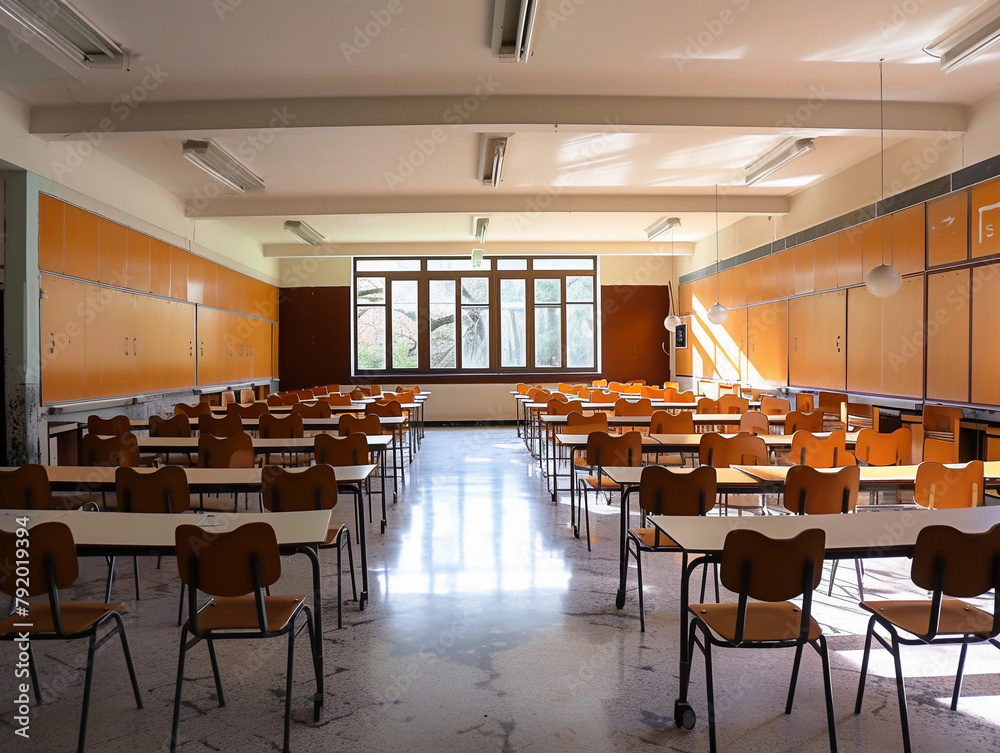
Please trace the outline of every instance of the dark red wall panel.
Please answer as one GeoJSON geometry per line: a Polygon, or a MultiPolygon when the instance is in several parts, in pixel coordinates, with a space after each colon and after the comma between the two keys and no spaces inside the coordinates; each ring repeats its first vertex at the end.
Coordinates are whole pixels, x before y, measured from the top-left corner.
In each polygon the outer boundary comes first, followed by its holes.
{"type": "Polygon", "coordinates": [[[297,389],[329,384],[351,384],[351,322],[350,287],[284,288],[280,289],[279,310],[279,369],[281,389],[297,389]]]}
{"type": "Polygon", "coordinates": [[[609,380],[623,381],[633,379],[642,379],[651,384],[660,384],[669,379],[670,365],[669,356],[662,350],[662,343],[669,338],[662,321],[668,315],[669,297],[667,286],[601,286],[602,342],[602,376],[609,380]]]}

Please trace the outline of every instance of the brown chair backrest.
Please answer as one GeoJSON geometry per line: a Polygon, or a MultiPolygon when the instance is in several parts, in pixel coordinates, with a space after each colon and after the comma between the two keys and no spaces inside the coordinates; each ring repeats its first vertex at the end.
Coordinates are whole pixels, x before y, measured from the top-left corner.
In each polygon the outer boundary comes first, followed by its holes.
{"type": "Polygon", "coordinates": [[[788,511],[798,514],[834,514],[851,512],[856,508],[860,477],[860,468],[856,466],[843,467],[835,472],[825,472],[806,465],[796,465],[789,469],[785,480],[783,504],[788,511]]]}
{"type": "Polygon", "coordinates": [[[95,415],[89,415],[87,421],[87,429],[88,433],[108,436],[116,436],[125,434],[131,432],[131,424],[129,418],[124,415],[117,415],[105,418],[95,415]]]}
{"type": "Polygon", "coordinates": [[[391,400],[384,403],[369,403],[365,405],[365,415],[373,415],[381,417],[399,417],[403,415],[403,411],[399,401],[391,400]]]}
{"type": "Polygon", "coordinates": [[[604,467],[621,466],[637,467],[641,465],[642,457],[642,440],[639,432],[631,431],[624,434],[619,435],[602,432],[591,432],[588,436],[586,451],[586,461],[588,465],[604,467]]]}
{"type": "Polygon", "coordinates": [[[298,392],[288,392],[284,393],[280,393],[281,404],[285,406],[290,406],[300,402],[302,398],[298,392]]]}
{"type": "Polygon", "coordinates": [[[873,429],[863,429],[859,431],[854,454],[857,460],[871,466],[889,466],[902,464],[901,451],[904,446],[910,446],[912,439],[912,435],[909,429],[904,427],[890,433],[881,433],[873,429]]]}
{"type": "Polygon", "coordinates": [[[234,415],[240,418],[241,420],[245,418],[252,419],[258,418],[265,414],[269,413],[269,407],[267,403],[261,403],[253,402],[246,405],[242,405],[238,403],[230,403],[227,407],[227,415],[234,415]]]}
{"type": "Polygon", "coordinates": [[[743,432],[729,437],[716,433],[710,432],[702,435],[699,444],[699,464],[704,465],[710,465],[716,468],[727,468],[733,465],[768,465],[768,454],[765,442],[758,436],[743,432]]]}
{"type": "Polygon", "coordinates": [[[260,417],[258,425],[258,433],[261,438],[296,438],[304,436],[304,426],[302,416],[294,413],[282,416],[267,414],[260,417]]]}
{"type": "Polygon", "coordinates": [[[340,437],[329,434],[317,434],[314,441],[314,451],[317,463],[333,466],[356,465],[367,464],[371,462],[366,433],[356,432],[340,437]]]}
{"type": "Polygon", "coordinates": [[[689,471],[676,471],[664,466],[646,466],[641,472],[639,490],[639,505],[646,515],[664,515],[691,516],[704,515],[715,506],[717,495],[717,473],[715,468],[710,466],[700,466],[689,471]]]}
{"type": "Polygon", "coordinates": [[[16,558],[16,550],[24,547],[18,546],[16,532],[0,531],[0,562],[11,564],[0,568],[0,591],[13,596],[21,589],[26,589],[28,598],[48,594],[54,610],[58,600],[53,600],[48,585],[48,577],[50,572],[56,589],[67,588],[75,582],[79,573],[76,549],[71,530],[66,524],[59,521],[49,521],[32,526],[30,530],[30,558],[16,558]],[[27,573],[18,571],[21,567],[27,568],[27,573]],[[12,566],[20,560],[19,567],[12,566]]]}
{"type": "Polygon", "coordinates": [[[918,587],[930,591],[940,590],[946,596],[965,599],[976,597],[992,589],[1000,589],[1000,523],[987,531],[979,533],[966,533],[945,525],[926,526],[917,535],[911,569],[911,578],[918,587]]]}
{"type": "Polygon", "coordinates": [[[352,403],[351,394],[331,393],[324,399],[327,404],[331,406],[350,406],[352,403]]]}
{"type": "Polygon", "coordinates": [[[784,434],[793,434],[797,431],[802,430],[813,432],[819,432],[823,431],[823,415],[821,411],[816,411],[809,413],[803,413],[797,410],[786,414],[784,434]]]}
{"type": "Polygon", "coordinates": [[[220,395],[220,404],[222,407],[226,407],[230,404],[236,402],[236,398],[235,391],[231,390],[225,390],[220,395]]]}
{"type": "Polygon", "coordinates": [[[525,383],[517,383],[516,390],[518,394],[527,394],[529,387],[529,385],[525,383]]]}
{"type": "Polygon", "coordinates": [[[683,410],[676,414],[672,414],[664,410],[657,410],[651,415],[650,434],[692,434],[696,432],[691,411],[683,410]]]}
{"type": "Polygon", "coordinates": [[[639,394],[643,397],[653,399],[661,400],[665,399],[666,392],[666,388],[656,388],[655,386],[641,385],[639,394]]]}
{"type": "Polygon", "coordinates": [[[696,397],[693,391],[690,390],[682,392],[677,392],[675,402],[694,403],[696,402],[696,397]]]}
{"type": "Polygon", "coordinates": [[[272,393],[267,396],[266,401],[267,406],[281,406],[285,404],[281,396],[277,393],[272,393]]]}
{"type": "Polygon", "coordinates": [[[592,381],[592,386],[597,387],[608,387],[608,379],[597,379],[592,381]]]}
{"type": "Polygon", "coordinates": [[[148,513],[179,513],[190,509],[190,494],[188,481],[185,472],[181,467],[167,465],[150,472],[141,472],[129,467],[118,467],[115,476],[117,501],[119,510],[123,512],[148,513]]]}
{"type": "Polygon", "coordinates": [[[791,452],[791,459],[794,464],[807,465],[817,468],[831,468],[856,464],[854,456],[849,454],[846,449],[846,433],[842,431],[834,431],[825,436],[819,436],[809,431],[799,430],[792,435],[791,452]]]}
{"type": "Polygon", "coordinates": [[[338,489],[335,471],[332,465],[324,462],[301,469],[290,470],[275,466],[267,466],[262,473],[262,504],[265,509],[272,512],[287,512],[331,509],[336,506],[338,499],[338,489]]]}
{"type": "Polygon", "coordinates": [[[774,602],[789,600],[808,593],[819,585],[825,553],[825,532],[820,529],[809,529],[789,539],[772,538],[753,530],[739,529],[730,532],[726,538],[720,565],[720,581],[728,589],[761,601],[774,602]]]}
{"type": "Polygon", "coordinates": [[[164,418],[156,414],[149,416],[148,423],[148,431],[150,437],[190,437],[192,434],[190,418],[186,415],[182,414],[177,414],[169,418],[164,418]]]}
{"type": "Polygon", "coordinates": [[[250,468],[255,466],[255,453],[252,439],[249,434],[242,432],[229,437],[216,437],[210,434],[201,434],[198,439],[198,463],[199,467],[218,468],[250,468]]]}
{"type": "Polygon", "coordinates": [[[787,399],[764,395],[760,398],[760,412],[766,415],[780,415],[787,414],[791,409],[790,403],[787,399]]]}
{"type": "Polygon", "coordinates": [[[381,422],[379,416],[372,414],[366,415],[363,419],[352,414],[345,414],[340,417],[338,425],[338,435],[344,436],[356,433],[363,433],[369,436],[377,436],[383,433],[381,422]]]}
{"type": "Polygon", "coordinates": [[[330,403],[326,402],[324,398],[312,403],[299,403],[292,406],[291,413],[304,418],[328,418],[332,417],[332,413],[330,403]]]}
{"type": "Polygon", "coordinates": [[[256,400],[256,396],[253,389],[248,388],[244,388],[240,390],[239,398],[239,402],[243,404],[248,404],[252,403],[256,400]]]}
{"type": "Polygon", "coordinates": [[[717,401],[707,397],[702,397],[697,400],[697,406],[696,410],[698,413],[713,414],[720,413],[717,401]]]}
{"type": "Polygon", "coordinates": [[[567,415],[573,412],[579,412],[580,409],[579,402],[573,401],[559,400],[554,397],[548,400],[546,404],[546,413],[549,415],[567,415]]]}
{"type": "Polygon", "coordinates": [[[847,402],[848,396],[844,393],[824,391],[820,391],[818,395],[818,401],[815,409],[825,413],[829,413],[841,416],[843,411],[843,407],[847,402]]]}
{"type": "Polygon", "coordinates": [[[976,460],[959,467],[950,467],[931,461],[921,463],[917,469],[914,491],[914,502],[926,508],[941,509],[976,507],[983,504],[984,496],[984,465],[982,461],[976,460]]]}
{"type": "Polygon", "coordinates": [[[129,466],[134,467],[139,465],[140,454],[137,439],[131,432],[121,435],[103,438],[95,434],[87,434],[83,437],[81,447],[82,465],[93,466],[129,466]]]}
{"type": "Polygon", "coordinates": [[[959,425],[964,413],[961,408],[925,404],[923,408],[922,423],[924,432],[923,449],[923,460],[947,463],[956,463],[959,459],[959,425]],[[933,433],[945,436],[930,436],[929,433],[933,433]]]}
{"type": "Polygon", "coordinates": [[[182,414],[189,417],[211,416],[212,412],[210,404],[202,402],[192,405],[183,403],[179,403],[174,406],[174,415],[182,414]]]}
{"type": "Polygon", "coordinates": [[[749,400],[732,394],[727,395],[721,395],[717,401],[718,413],[735,414],[741,414],[746,412],[749,408],[749,400]]]}
{"type": "Polygon", "coordinates": [[[598,412],[588,415],[575,411],[567,415],[566,433],[571,434],[589,434],[596,431],[597,432],[610,433],[607,413],[602,412],[598,412]]]}
{"type": "MultiPolygon", "coordinates": [[[[232,530],[220,532],[194,525],[183,525],[176,528],[175,537],[178,568],[182,583],[212,596],[225,597],[243,596],[272,585],[280,578],[281,570],[279,551],[274,530],[269,523],[258,521],[244,524],[232,530]],[[254,583],[255,571],[260,579],[254,583]]],[[[198,610],[190,616],[193,624],[198,610]]]]}
{"type": "Polygon", "coordinates": [[[361,387],[357,387],[349,393],[350,397],[354,400],[360,400],[364,398],[370,396],[361,387]]]}
{"type": "Polygon", "coordinates": [[[802,413],[811,413],[815,411],[816,402],[815,397],[812,393],[796,393],[795,398],[795,411],[802,413]]]}
{"type": "Polygon", "coordinates": [[[315,397],[326,397],[329,393],[328,389],[324,384],[319,386],[314,386],[311,390],[315,397]]]}
{"type": "Polygon", "coordinates": [[[614,404],[614,415],[619,416],[650,416],[653,412],[650,398],[640,398],[639,400],[631,401],[620,397],[614,404]]]}
{"type": "Polygon", "coordinates": [[[327,384],[326,387],[328,394],[333,395],[331,394],[336,394],[341,392],[340,385],[338,384],[327,384]]]}
{"type": "Polygon", "coordinates": [[[45,467],[37,464],[27,464],[11,470],[0,470],[0,506],[4,509],[26,510],[49,509],[52,505],[52,491],[45,467]]]}
{"type": "Polygon", "coordinates": [[[242,420],[238,415],[232,414],[228,414],[225,416],[217,418],[210,416],[199,416],[198,421],[198,429],[199,435],[204,435],[208,434],[220,438],[233,436],[243,432],[242,420]]]}
{"type": "Polygon", "coordinates": [[[757,435],[765,435],[770,434],[770,426],[766,415],[758,411],[747,411],[740,417],[739,432],[746,432],[757,435]]]}

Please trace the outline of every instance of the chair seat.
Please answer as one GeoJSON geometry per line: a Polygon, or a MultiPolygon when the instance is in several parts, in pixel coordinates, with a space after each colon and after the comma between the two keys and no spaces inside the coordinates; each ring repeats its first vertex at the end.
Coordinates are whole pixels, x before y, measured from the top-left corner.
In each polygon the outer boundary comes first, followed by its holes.
{"type": "MultiPolygon", "coordinates": [[[[801,609],[791,602],[761,603],[748,603],[743,638],[743,642],[772,642],[797,640],[801,621],[801,609]]],[[[697,604],[688,606],[690,613],[700,619],[715,633],[725,640],[735,641],[738,605],[734,603],[726,604],[697,604]]],[[[820,625],[811,617],[808,640],[815,641],[823,634],[820,625]]]]}
{"type": "MultiPolygon", "coordinates": [[[[926,600],[914,601],[892,600],[894,601],[861,601],[860,606],[878,617],[880,621],[894,625],[916,636],[923,636],[927,634],[931,602],[926,600]]],[[[974,635],[984,640],[989,638],[993,627],[993,616],[960,600],[944,599],[941,605],[941,612],[937,635],[974,635]]]]}
{"type": "Polygon", "coordinates": [[[338,537],[342,531],[346,530],[346,526],[339,524],[331,524],[328,528],[327,534],[323,543],[322,546],[326,547],[335,545],[338,537]]]}
{"type": "MultiPolygon", "coordinates": [[[[62,620],[63,634],[67,636],[78,634],[88,630],[112,612],[120,612],[124,610],[124,603],[76,602],[61,602],[60,607],[62,620]]],[[[31,634],[55,634],[55,629],[50,608],[48,603],[32,603],[29,609],[31,628],[14,627],[15,623],[22,624],[26,622],[25,618],[12,616],[0,622],[0,635],[6,636],[26,631],[31,634]]]]}
{"type": "MultiPolygon", "coordinates": [[[[255,598],[250,595],[241,597],[215,597],[198,613],[198,629],[201,634],[211,631],[242,630],[259,630],[255,598]]],[[[294,617],[304,602],[304,596],[266,596],[264,600],[267,618],[267,630],[272,633],[282,631],[294,617]]]]}
{"type": "Polygon", "coordinates": [[[676,542],[660,530],[658,539],[657,536],[658,529],[652,528],[640,528],[638,529],[629,529],[629,534],[634,538],[638,540],[645,549],[679,548],[676,542]]]}
{"type": "Polygon", "coordinates": [[[605,477],[599,477],[591,475],[584,478],[584,481],[593,489],[599,491],[619,491],[621,487],[616,483],[605,477]]]}

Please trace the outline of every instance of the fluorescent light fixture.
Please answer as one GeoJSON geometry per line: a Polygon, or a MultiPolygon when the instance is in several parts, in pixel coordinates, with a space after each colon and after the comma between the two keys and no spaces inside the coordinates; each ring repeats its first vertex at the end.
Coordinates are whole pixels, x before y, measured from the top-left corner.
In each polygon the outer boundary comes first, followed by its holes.
{"type": "Polygon", "coordinates": [[[482,248],[474,248],[471,253],[471,262],[473,267],[477,268],[481,267],[483,259],[484,251],[482,248]]]}
{"type": "Polygon", "coordinates": [[[231,155],[211,140],[185,140],[182,145],[182,155],[187,159],[226,185],[240,192],[264,189],[264,181],[231,155]]]}
{"type": "Polygon", "coordinates": [[[502,169],[507,147],[507,143],[509,134],[480,134],[480,151],[478,177],[482,186],[499,187],[502,176],[502,169]]]}
{"type": "Polygon", "coordinates": [[[776,171],[794,159],[814,149],[814,140],[809,138],[802,139],[790,139],[780,144],[760,158],[744,168],[746,185],[750,186],[776,171]]]}
{"type": "Polygon", "coordinates": [[[311,245],[322,245],[325,241],[324,237],[316,230],[301,220],[286,220],[284,224],[284,229],[295,237],[304,242],[311,245]]]}
{"type": "Polygon", "coordinates": [[[681,220],[677,217],[663,217],[645,230],[648,240],[652,241],[658,237],[681,225],[681,220]]]}
{"type": "Polygon", "coordinates": [[[489,222],[489,218],[485,217],[474,217],[474,236],[479,244],[485,244],[489,222]]]}
{"type": "Polygon", "coordinates": [[[940,67],[943,72],[949,72],[969,61],[987,49],[1000,39],[1000,3],[995,3],[965,22],[943,34],[924,48],[925,52],[940,59],[940,67]]]}
{"type": "Polygon", "coordinates": [[[62,67],[74,72],[95,67],[122,67],[126,56],[122,48],[77,10],[62,0],[0,0],[0,24],[6,27],[18,38],[33,46],[62,67]],[[62,55],[54,57],[49,54],[53,49],[62,55]],[[68,61],[72,62],[72,67],[63,66],[68,61]]]}
{"type": "Polygon", "coordinates": [[[536,15],[539,4],[538,0],[496,0],[494,10],[494,20],[492,40],[492,52],[503,62],[525,63],[530,59],[536,15]]]}

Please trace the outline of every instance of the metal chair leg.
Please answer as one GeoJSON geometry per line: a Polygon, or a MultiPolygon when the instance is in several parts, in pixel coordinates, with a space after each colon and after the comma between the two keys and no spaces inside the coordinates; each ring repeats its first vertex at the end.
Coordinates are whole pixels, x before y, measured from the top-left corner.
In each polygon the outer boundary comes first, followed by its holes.
{"type": "Polygon", "coordinates": [[[963,679],[964,667],[968,645],[966,642],[961,645],[959,662],[957,670],[951,706],[952,711],[957,710],[957,705],[961,692],[963,679]]]}
{"type": "Polygon", "coordinates": [[[802,655],[803,644],[798,644],[796,648],[788,694],[785,710],[786,715],[791,713],[793,704],[802,655]]]}
{"type": "Polygon", "coordinates": [[[170,753],[175,753],[177,747],[179,736],[179,721],[183,683],[183,675],[185,659],[185,654],[187,649],[186,645],[188,630],[186,625],[182,630],[182,634],[180,640],[180,647],[177,672],[174,704],[172,726],[170,744],[170,753]]]}
{"type": "Polygon", "coordinates": [[[855,708],[855,714],[861,714],[862,705],[871,647],[875,622],[874,615],[869,621],[866,637],[865,645],[859,679],[859,684],[855,708]]]}
{"type": "Polygon", "coordinates": [[[286,674],[286,690],[284,724],[284,740],[283,753],[290,753],[290,723],[292,688],[294,660],[295,629],[293,624],[289,630],[289,637],[286,674]]]}
{"type": "Polygon", "coordinates": [[[641,557],[641,551],[639,545],[636,543],[635,555],[637,566],[638,597],[640,613],[640,626],[641,632],[645,632],[645,618],[642,576],[641,557]]]}
{"type": "Polygon", "coordinates": [[[84,753],[87,727],[88,716],[93,677],[93,667],[96,650],[97,634],[96,626],[92,629],[89,641],[83,698],[83,702],[78,742],[78,753],[84,753]]]}
{"type": "Polygon", "coordinates": [[[217,694],[219,701],[219,707],[223,707],[226,705],[221,681],[221,677],[213,640],[209,638],[206,641],[213,671],[217,694]]]}
{"type": "Polygon", "coordinates": [[[836,723],[833,702],[833,696],[831,671],[829,659],[829,651],[825,636],[821,635],[817,641],[818,645],[813,644],[820,655],[823,669],[825,698],[831,753],[837,753],[836,732],[836,723]]]}
{"type": "Polygon", "coordinates": [[[911,753],[909,729],[905,690],[902,672],[900,650],[899,652],[900,645],[896,635],[893,631],[892,636],[892,647],[891,651],[893,655],[896,674],[897,692],[899,702],[901,727],[903,738],[903,743],[904,753],[911,753]]]}

